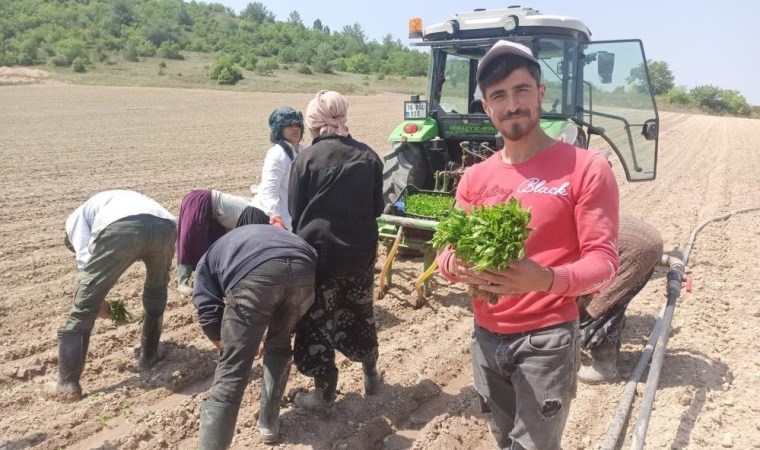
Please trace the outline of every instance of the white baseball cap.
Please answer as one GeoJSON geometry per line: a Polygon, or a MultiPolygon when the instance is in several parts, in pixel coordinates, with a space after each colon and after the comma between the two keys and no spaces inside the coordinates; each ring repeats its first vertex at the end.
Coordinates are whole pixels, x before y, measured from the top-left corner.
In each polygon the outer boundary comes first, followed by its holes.
{"type": "Polygon", "coordinates": [[[517,43],[505,40],[499,40],[490,48],[479,62],[476,73],[476,81],[479,83],[485,67],[498,58],[507,55],[511,55],[523,58],[532,62],[538,65],[538,61],[533,54],[530,48],[522,44],[517,43]]]}

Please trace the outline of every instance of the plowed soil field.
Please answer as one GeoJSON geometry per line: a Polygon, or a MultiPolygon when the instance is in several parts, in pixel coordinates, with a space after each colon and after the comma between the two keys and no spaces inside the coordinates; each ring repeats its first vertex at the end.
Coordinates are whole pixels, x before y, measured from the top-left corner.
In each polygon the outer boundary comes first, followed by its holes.
{"type": "MultiPolygon", "coordinates": [[[[303,110],[311,95],[167,89],[91,87],[63,85],[1,86],[0,96],[0,321],[0,449],[119,449],[194,448],[197,442],[199,403],[210,384],[218,356],[195,323],[195,309],[171,288],[162,337],[163,360],[149,371],[138,371],[140,320],[120,327],[99,319],[95,327],[82,383],[85,398],[68,405],[44,397],[43,386],[57,377],[56,331],[66,318],[76,286],[75,258],[63,246],[65,217],[95,192],[116,188],[131,188],[153,197],[176,214],[182,197],[191,189],[212,188],[246,196],[249,184],[257,182],[268,143],[267,115],[274,107],[286,104],[303,110]]],[[[292,392],[311,388],[311,381],[292,370],[282,413],[282,449],[489,449],[494,447],[472,389],[469,347],[472,319],[465,289],[435,276],[428,305],[412,309],[413,281],[423,267],[420,259],[403,259],[394,266],[394,284],[386,296],[375,303],[380,341],[380,366],[386,382],[378,396],[363,397],[361,367],[339,357],[340,378],[336,417],[317,419],[292,408],[292,392]]],[[[760,448],[760,287],[760,213],[747,213],[707,226],[699,235],[688,267],[694,288],[679,299],[646,448],[760,448]]],[[[654,182],[630,184],[619,174],[622,212],[639,215],[659,227],[668,253],[679,256],[694,224],[737,209],[759,206],[760,121],[663,112],[658,177],[654,182]]],[[[562,443],[565,450],[598,448],[623,388],[622,383],[579,387],[562,443]]],[[[387,136],[402,116],[403,95],[350,96],[349,125],[355,137],[370,144],[381,156],[388,150],[387,136]]],[[[665,296],[665,271],[660,269],[630,307],[621,360],[621,371],[627,375],[634,366],[665,296]]],[[[255,425],[262,370],[257,359],[239,416],[233,449],[264,448],[255,425]]],[[[139,317],[144,268],[137,264],[127,271],[111,293],[139,317]]]]}

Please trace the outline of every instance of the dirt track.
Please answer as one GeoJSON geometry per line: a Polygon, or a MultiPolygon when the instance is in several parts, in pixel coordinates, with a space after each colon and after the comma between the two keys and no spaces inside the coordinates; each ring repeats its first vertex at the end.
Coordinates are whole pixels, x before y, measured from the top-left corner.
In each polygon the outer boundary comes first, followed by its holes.
{"type": "MultiPolygon", "coordinates": [[[[176,214],[181,197],[192,188],[214,188],[244,196],[259,174],[268,139],[266,117],[273,107],[286,104],[303,110],[310,96],[209,91],[40,85],[0,87],[0,209],[6,217],[0,225],[0,317],[4,321],[0,333],[0,449],[113,448],[194,448],[198,425],[198,404],[211,379],[217,356],[196,325],[194,309],[171,289],[162,340],[165,358],[149,372],[138,372],[135,357],[139,341],[139,321],[117,328],[104,321],[97,322],[82,383],[87,397],[69,406],[44,398],[41,386],[55,378],[57,363],[55,331],[66,317],[75,288],[76,270],[73,256],[62,246],[64,218],[84,199],[103,189],[131,188],[152,196],[176,214]]],[[[487,449],[494,445],[477,410],[471,386],[468,347],[472,319],[464,289],[436,279],[429,305],[415,311],[406,302],[413,294],[410,285],[422,262],[411,260],[396,265],[395,287],[376,306],[381,344],[381,365],[387,384],[377,397],[363,398],[360,367],[341,359],[337,416],[331,420],[317,419],[283,407],[283,448],[396,449],[410,448],[487,449]]],[[[699,236],[689,265],[695,290],[684,294],[678,308],[648,438],[648,448],[760,448],[760,342],[756,336],[760,325],[760,259],[751,249],[760,247],[760,213],[750,213],[708,226],[699,236]]],[[[660,228],[668,253],[679,254],[694,224],[739,208],[757,206],[760,121],[663,113],[658,178],[653,183],[621,184],[622,211],[642,216],[660,228]]],[[[580,387],[565,434],[564,449],[597,448],[623,388],[620,384],[580,387]]],[[[387,134],[402,115],[403,96],[350,97],[349,126],[356,137],[384,154],[387,134]]],[[[660,270],[631,306],[623,347],[623,373],[631,370],[664,299],[664,272],[660,270]]],[[[257,360],[238,420],[234,449],[263,447],[255,427],[261,369],[257,360]]],[[[133,266],[113,290],[110,297],[126,299],[130,311],[139,312],[143,267],[133,266]]],[[[310,380],[292,371],[288,389],[309,389],[310,380]]]]}

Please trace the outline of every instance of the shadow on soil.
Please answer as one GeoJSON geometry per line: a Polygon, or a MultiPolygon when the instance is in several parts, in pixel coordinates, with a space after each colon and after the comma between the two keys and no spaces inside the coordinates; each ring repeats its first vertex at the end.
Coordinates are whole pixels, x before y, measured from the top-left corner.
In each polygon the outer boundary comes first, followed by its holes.
{"type": "Polygon", "coordinates": [[[44,441],[47,437],[47,433],[34,433],[16,440],[0,443],[0,450],[18,450],[28,448],[36,445],[44,441]]]}
{"type": "MultiPolygon", "coordinates": [[[[194,346],[188,346],[170,341],[162,342],[160,351],[161,359],[156,365],[149,369],[144,370],[138,369],[136,356],[123,367],[122,371],[134,373],[134,375],[115,384],[88,392],[85,385],[83,387],[87,396],[110,393],[127,388],[141,388],[147,391],[160,388],[164,388],[177,392],[198,381],[212,376],[218,361],[218,352],[210,349],[199,349],[194,346]]],[[[87,366],[85,366],[85,377],[87,373],[87,366]]]]}
{"type": "Polygon", "coordinates": [[[317,450],[339,448],[366,450],[385,448],[383,441],[391,435],[393,441],[391,447],[395,449],[411,448],[414,442],[409,437],[409,430],[419,430],[435,418],[444,414],[457,415],[473,415],[477,394],[469,384],[460,388],[458,393],[453,395],[445,392],[431,379],[423,379],[413,386],[403,386],[396,384],[385,384],[376,396],[369,397],[353,392],[340,396],[336,403],[335,412],[328,417],[321,417],[310,414],[295,407],[281,414],[281,443],[308,446],[317,450]],[[407,431],[402,435],[396,433],[407,431]]]}

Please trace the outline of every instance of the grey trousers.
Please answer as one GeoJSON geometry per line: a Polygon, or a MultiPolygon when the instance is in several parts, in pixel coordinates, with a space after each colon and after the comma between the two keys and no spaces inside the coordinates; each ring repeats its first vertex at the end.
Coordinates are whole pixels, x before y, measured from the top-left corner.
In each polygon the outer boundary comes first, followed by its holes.
{"type": "Polygon", "coordinates": [[[297,322],[306,312],[314,301],[314,266],[303,259],[271,259],[256,267],[235,285],[225,296],[225,307],[221,328],[221,356],[215,372],[214,380],[208,400],[234,405],[240,404],[251,371],[251,367],[266,330],[265,350],[268,354],[291,356],[291,338],[297,322]]]}
{"type": "Polygon", "coordinates": [[[576,373],[578,366],[578,322],[574,321],[524,333],[508,334],[494,333],[476,325],[471,343],[474,386],[484,402],[484,412],[490,413],[490,427],[500,449],[559,450],[562,434],[569,412],[571,402],[576,396],[576,373]]]}
{"type": "Polygon", "coordinates": [[[155,316],[163,314],[166,304],[171,262],[174,255],[176,235],[176,224],[172,221],[145,214],[127,217],[112,223],[102,230],[95,240],[91,257],[84,269],[79,272],[78,288],[64,329],[71,330],[90,331],[93,327],[100,307],[106,296],[122,274],[136,261],[143,261],[146,268],[146,279],[143,291],[143,307],[148,315],[155,316]]]}

